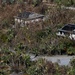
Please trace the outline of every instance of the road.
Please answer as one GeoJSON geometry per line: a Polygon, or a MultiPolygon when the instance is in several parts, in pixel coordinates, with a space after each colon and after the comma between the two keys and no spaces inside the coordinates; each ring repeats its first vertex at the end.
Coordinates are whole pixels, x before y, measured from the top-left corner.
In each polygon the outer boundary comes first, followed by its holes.
{"type": "Polygon", "coordinates": [[[29,54],[32,61],[35,61],[41,58],[46,59],[48,61],[52,61],[54,64],[56,62],[60,65],[66,65],[64,66],[70,65],[70,60],[74,58],[75,58],[75,56],[70,56],[64,55],[60,56],[62,55],[54,56],[39,56],[35,57],[35,55],[31,54],[29,54]]]}
{"type": "MultiPolygon", "coordinates": [[[[59,65],[69,65],[70,60],[74,58],[75,58],[75,56],[71,56],[63,55],[51,56],[47,56],[41,55],[36,57],[34,54],[26,53],[26,55],[29,55],[31,59],[31,61],[35,61],[41,58],[46,59],[48,61],[52,61],[53,63],[58,62],[59,65]]],[[[11,52],[16,53],[14,50],[10,49],[11,52]]]]}
{"type": "Polygon", "coordinates": [[[61,6],[61,8],[63,8],[71,10],[75,10],[75,7],[71,7],[61,6]]]}
{"type": "MultiPolygon", "coordinates": [[[[66,65],[70,66],[70,63],[69,63],[71,59],[75,58],[75,56],[69,56],[65,55],[61,56],[60,55],[56,56],[39,56],[35,57],[35,55],[31,54],[26,54],[30,56],[31,60],[31,61],[35,61],[41,58],[46,59],[48,61],[52,61],[53,63],[57,62],[59,65],[63,65],[68,66],[66,65]]],[[[23,75],[23,73],[22,72],[18,73],[13,72],[13,73],[9,75],[23,75]]]]}

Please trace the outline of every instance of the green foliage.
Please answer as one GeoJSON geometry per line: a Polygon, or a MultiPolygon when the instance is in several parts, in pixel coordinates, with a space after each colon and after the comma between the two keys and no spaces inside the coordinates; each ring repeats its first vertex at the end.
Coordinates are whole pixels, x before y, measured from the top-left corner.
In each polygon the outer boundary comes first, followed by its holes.
{"type": "Polygon", "coordinates": [[[56,3],[60,5],[61,5],[62,1],[63,0],[55,0],[56,3]]]}
{"type": "Polygon", "coordinates": [[[36,35],[37,39],[41,39],[47,37],[49,34],[50,36],[51,30],[50,26],[49,28],[46,28],[37,32],[36,35]]]}
{"type": "Polygon", "coordinates": [[[14,34],[15,34],[13,30],[11,29],[9,29],[7,33],[8,38],[7,39],[8,42],[12,42],[10,41],[14,38],[14,34]]]}
{"type": "Polygon", "coordinates": [[[0,33],[0,37],[1,43],[8,43],[12,41],[14,37],[15,36],[14,31],[13,31],[10,29],[4,29],[4,31],[0,33]]]}
{"type": "Polygon", "coordinates": [[[16,0],[2,0],[3,5],[4,4],[7,3],[11,4],[16,0]]]}
{"type": "Polygon", "coordinates": [[[75,54],[75,48],[73,47],[69,47],[67,51],[67,54],[72,55],[70,54],[75,54]]]}
{"type": "Polygon", "coordinates": [[[23,61],[25,61],[26,68],[27,68],[31,65],[30,56],[28,55],[23,55],[22,57],[23,61]]]}
{"type": "Polygon", "coordinates": [[[3,43],[7,42],[7,38],[8,38],[6,34],[2,34],[1,33],[0,38],[3,43]]]}
{"type": "Polygon", "coordinates": [[[75,58],[71,59],[70,63],[73,68],[75,69],[75,59],[73,59],[75,58]]]}
{"type": "Polygon", "coordinates": [[[37,63],[29,68],[27,72],[29,75],[43,75],[44,73],[43,72],[44,64],[43,59],[39,59],[37,63]]]}
{"type": "Polygon", "coordinates": [[[3,29],[4,28],[9,27],[9,21],[6,19],[5,18],[2,22],[3,29]]]}
{"type": "Polygon", "coordinates": [[[35,6],[41,5],[39,4],[43,1],[41,0],[33,0],[34,7],[35,6]]]}
{"type": "Polygon", "coordinates": [[[60,5],[62,5],[62,4],[66,6],[70,6],[75,5],[75,0],[55,0],[56,3],[60,5]]]}
{"type": "Polygon", "coordinates": [[[23,0],[17,0],[18,3],[23,3],[23,0]]]}

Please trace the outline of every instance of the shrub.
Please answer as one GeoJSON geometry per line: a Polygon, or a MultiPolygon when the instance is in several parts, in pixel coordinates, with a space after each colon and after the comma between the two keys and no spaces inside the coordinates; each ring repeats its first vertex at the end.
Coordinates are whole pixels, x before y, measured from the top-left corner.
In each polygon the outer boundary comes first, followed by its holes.
{"type": "Polygon", "coordinates": [[[34,6],[38,6],[42,1],[43,0],[33,0],[33,2],[34,6]]]}
{"type": "Polygon", "coordinates": [[[67,54],[70,55],[75,54],[75,48],[70,46],[67,50],[67,54]]]}

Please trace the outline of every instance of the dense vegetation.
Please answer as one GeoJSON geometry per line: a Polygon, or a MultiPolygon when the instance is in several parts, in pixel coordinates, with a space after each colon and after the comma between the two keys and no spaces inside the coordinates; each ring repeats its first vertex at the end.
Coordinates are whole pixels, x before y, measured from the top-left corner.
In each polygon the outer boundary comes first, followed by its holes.
{"type": "Polygon", "coordinates": [[[73,10],[64,9],[59,5],[69,5],[74,6],[74,1],[72,0],[64,0],[66,1],[60,0],[54,0],[53,4],[54,3],[57,3],[57,6],[53,7],[54,6],[46,6],[48,5],[44,3],[43,4],[41,0],[33,0],[33,3],[31,0],[27,0],[27,3],[25,3],[24,4],[25,0],[6,0],[3,2],[4,0],[0,0],[2,1],[0,5],[0,40],[0,75],[9,75],[13,72],[23,72],[29,75],[74,75],[75,73],[75,59],[71,61],[71,67],[67,66],[60,66],[56,63],[49,62],[43,59],[38,59],[40,60],[32,62],[29,55],[26,55],[26,53],[32,53],[36,55],[36,56],[41,55],[50,55],[48,56],[55,55],[75,55],[75,42],[74,40],[70,40],[68,37],[64,38],[65,37],[60,37],[56,36],[56,34],[57,30],[63,26],[65,24],[70,23],[74,24],[75,23],[75,19],[74,14],[75,16],[75,11],[73,10]],[[24,10],[29,11],[34,11],[38,13],[40,13],[46,15],[48,14],[48,19],[45,19],[47,20],[43,22],[41,21],[38,23],[33,23],[28,25],[24,27],[20,27],[20,25],[18,24],[16,24],[16,28],[13,27],[14,23],[15,24],[13,16],[17,15],[19,12],[26,11],[24,10]],[[69,4],[65,4],[68,3],[69,1],[69,4]]]}
{"type": "Polygon", "coordinates": [[[25,55],[25,54],[24,50],[18,50],[18,49],[14,52],[7,49],[4,49],[0,50],[0,60],[1,58],[0,63],[0,75],[9,75],[13,72],[19,73],[17,72],[23,72],[24,74],[25,75],[64,75],[62,74],[67,75],[74,75],[75,73],[75,59],[72,59],[70,63],[71,66],[59,66],[58,63],[54,63],[54,64],[51,62],[47,61],[44,59],[40,59],[37,61],[31,61],[29,55],[25,55]]]}

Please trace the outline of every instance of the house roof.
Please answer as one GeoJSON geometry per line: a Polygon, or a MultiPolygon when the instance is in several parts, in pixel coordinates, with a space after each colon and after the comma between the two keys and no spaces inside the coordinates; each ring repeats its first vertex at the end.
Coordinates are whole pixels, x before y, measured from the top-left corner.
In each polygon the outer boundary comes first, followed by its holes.
{"type": "Polygon", "coordinates": [[[24,12],[18,14],[17,18],[30,19],[40,18],[44,17],[44,15],[38,14],[37,13],[24,11],[24,12]]]}
{"type": "Polygon", "coordinates": [[[28,18],[31,13],[29,12],[21,12],[23,13],[19,13],[18,16],[20,18],[28,18]]]}
{"type": "Polygon", "coordinates": [[[73,24],[68,24],[64,26],[60,29],[58,30],[60,31],[67,32],[74,31],[75,29],[75,25],[73,24]]]}

